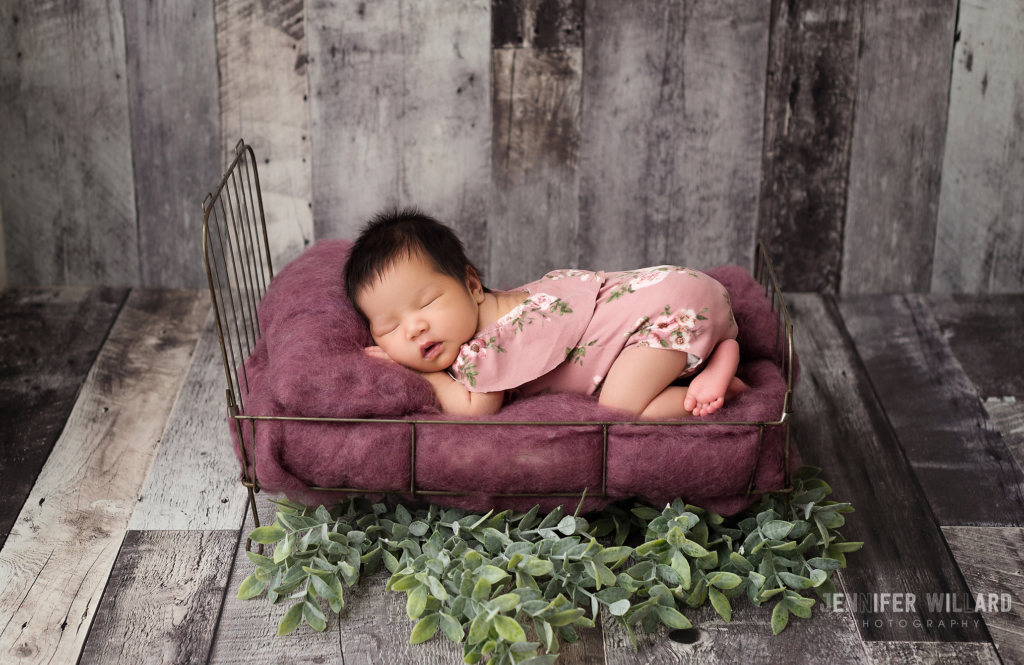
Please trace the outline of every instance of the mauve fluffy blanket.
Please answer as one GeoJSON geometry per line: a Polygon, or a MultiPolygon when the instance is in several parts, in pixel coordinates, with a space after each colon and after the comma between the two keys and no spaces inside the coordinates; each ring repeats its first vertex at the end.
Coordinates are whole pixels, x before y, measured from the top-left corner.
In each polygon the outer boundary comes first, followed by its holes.
{"type": "MultiPolygon", "coordinates": [[[[728,289],[739,330],[740,375],[751,387],[698,425],[678,426],[610,425],[607,440],[607,498],[601,498],[603,438],[601,426],[543,425],[417,425],[415,455],[416,489],[467,492],[469,496],[419,495],[435,503],[484,511],[492,508],[526,510],[539,502],[542,512],[563,504],[575,511],[578,500],[570,498],[499,497],[511,493],[588,493],[583,512],[598,510],[611,501],[633,497],[659,507],[677,497],[721,514],[734,514],[756,499],[744,497],[752,474],[757,489],[779,489],[783,483],[783,427],[766,427],[759,451],[757,427],[714,425],[717,421],[776,421],[782,412],[786,381],[775,363],[776,322],[763,289],[743,267],[725,266],[706,271],[728,289]]],[[[453,420],[461,418],[440,412],[429,383],[404,367],[365,356],[362,349],[373,341],[344,293],[342,273],[351,242],[323,239],[274,277],[257,311],[262,335],[245,364],[249,393],[242,396],[246,415],[453,420]]],[[[335,502],[342,495],[310,490],[309,486],[371,489],[406,494],[410,486],[410,426],[406,424],[345,424],[287,421],[257,421],[255,455],[260,486],[312,505],[335,502]]],[[[600,406],[596,398],[574,394],[550,394],[518,399],[495,415],[461,420],[540,421],[625,421],[629,415],[600,406]]],[[[253,460],[248,422],[243,420],[246,449],[253,460]]],[[[800,366],[794,357],[794,383],[800,366]]],[[[231,433],[239,455],[236,430],[231,433]]]]}

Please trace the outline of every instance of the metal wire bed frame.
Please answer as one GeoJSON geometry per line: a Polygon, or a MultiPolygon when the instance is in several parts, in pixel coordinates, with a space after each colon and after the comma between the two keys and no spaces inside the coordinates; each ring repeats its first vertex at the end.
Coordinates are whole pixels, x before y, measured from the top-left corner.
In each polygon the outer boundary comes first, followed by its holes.
{"type": "MultiPolygon", "coordinates": [[[[248,504],[256,527],[260,525],[254,494],[260,491],[255,446],[257,421],[271,420],[346,423],[404,423],[410,427],[410,484],[407,490],[335,487],[308,487],[316,491],[368,494],[407,493],[417,497],[442,496],[466,496],[470,493],[426,489],[416,486],[416,427],[438,425],[598,426],[602,428],[603,447],[601,498],[606,498],[608,428],[638,426],[717,426],[758,427],[758,452],[748,483],[746,496],[781,492],[787,505],[793,488],[790,471],[790,415],[793,411],[793,325],[764,243],[759,240],[756,252],[755,278],[764,288],[776,318],[775,362],[787,378],[787,390],[779,419],[772,421],[590,421],[546,422],[430,420],[271,416],[244,413],[244,396],[250,392],[244,363],[261,335],[256,309],[274,275],[255,155],[251,147],[240,140],[235,147],[235,156],[214,193],[207,195],[203,202],[203,253],[225,372],[227,408],[237,430],[241,454],[241,482],[248,490],[248,504]],[[775,490],[761,490],[753,488],[765,427],[783,427],[785,431],[784,456],[784,488],[775,490]],[[251,450],[246,451],[242,434],[245,421],[249,424],[251,450]]],[[[581,497],[588,492],[498,494],[497,497],[581,497]]]]}

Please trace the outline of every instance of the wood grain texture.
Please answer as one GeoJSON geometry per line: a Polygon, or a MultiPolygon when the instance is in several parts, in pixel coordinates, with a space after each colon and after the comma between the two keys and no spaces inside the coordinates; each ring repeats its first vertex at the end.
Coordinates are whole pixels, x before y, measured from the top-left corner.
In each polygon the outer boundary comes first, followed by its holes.
{"type": "Polygon", "coordinates": [[[239,535],[236,529],[227,531],[128,531],[112,569],[82,653],[79,663],[205,663],[210,651],[239,535]]]}
{"type": "Polygon", "coordinates": [[[862,0],[804,0],[772,1],[771,38],[764,116],[764,142],[758,235],[765,240],[783,290],[834,293],[839,291],[849,164],[857,77],[857,55],[862,23],[862,0]]]}
{"type": "Polygon", "coordinates": [[[495,191],[488,227],[489,244],[502,250],[491,252],[487,274],[489,285],[502,289],[510,289],[531,281],[553,269],[577,266],[577,239],[579,188],[578,158],[581,133],[581,99],[584,9],[582,0],[493,0],[491,5],[492,167],[495,191]]]}
{"type": "Polygon", "coordinates": [[[582,47],[571,47],[563,50],[543,50],[531,48],[495,48],[492,53],[492,168],[496,187],[492,213],[488,226],[488,235],[491,246],[502,250],[491,252],[485,279],[492,288],[510,289],[534,280],[553,269],[577,266],[577,237],[579,188],[578,155],[579,150],[582,65],[582,47]]]}
{"type": "Polygon", "coordinates": [[[5,143],[0,153],[0,204],[3,208],[8,278],[13,285],[87,285],[132,286],[139,282],[139,264],[122,5],[111,0],[83,0],[72,3],[41,3],[25,0],[0,3],[0,135],[5,143]]]}
{"type": "Polygon", "coordinates": [[[931,294],[923,297],[950,348],[983,399],[991,397],[1001,398],[1011,396],[1024,401],[1024,295],[989,295],[931,294]]]}
{"type": "MultiPolygon", "coordinates": [[[[238,600],[237,595],[242,581],[256,569],[245,554],[246,537],[254,527],[251,515],[247,512],[237,548],[234,554],[234,562],[214,642],[208,663],[219,665],[226,664],[249,665],[260,663],[287,665],[303,663],[332,663],[341,662],[339,615],[327,612],[327,630],[320,634],[304,623],[287,636],[277,636],[277,629],[280,621],[289,606],[287,599],[280,600],[277,605],[270,605],[264,595],[248,600],[238,600]]],[[[256,494],[261,524],[272,524],[276,512],[264,493],[256,494]]],[[[345,587],[346,603],[350,598],[350,589],[345,587]]]]}
{"type": "Polygon", "coordinates": [[[1017,399],[1011,396],[1003,398],[987,398],[982,405],[995,428],[999,431],[1006,446],[1014,458],[1019,468],[1024,469],[1024,400],[1017,399]]]}
{"type": "Polygon", "coordinates": [[[1012,663],[1024,662],[1024,611],[1021,607],[1021,600],[1024,596],[1024,528],[1011,528],[943,527],[943,534],[974,596],[984,595],[984,608],[980,612],[992,636],[993,643],[1003,662],[1012,663]],[[998,595],[998,602],[994,602],[991,594],[998,595]]]}
{"type": "Polygon", "coordinates": [[[978,394],[951,351],[922,297],[918,293],[886,296],[846,296],[838,299],[838,308],[893,429],[938,522],[944,526],[1024,525],[1024,477],[981,405],[978,394]]]}
{"type": "Polygon", "coordinates": [[[959,2],[958,40],[953,55],[948,115],[931,284],[931,292],[1005,293],[1024,291],[1024,157],[1024,71],[1019,64],[1024,60],[1024,7],[1019,3],[987,3],[973,0],[959,2]]]}
{"type": "Polygon", "coordinates": [[[6,289],[8,286],[5,249],[4,243],[3,222],[2,197],[0,197],[0,289],[6,289]]]}
{"type": "Polygon", "coordinates": [[[891,665],[932,665],[938,663],[981,665],[1001,665],[1005,660],[1001,661],[996,649],[992,644],[976,642],[965,643],[959,642],[865,642],[864,646],[872,663],[891,665]]]}
{"type": "Polygon", "coordinates": [[[26,502],[0,555],[0,652],[7,663],[73,662],[79,655],[168,416],[180,386],[208,310],[208,296],[200,291],[134,289],[129,295],[89,373],[65,427],[26,502]]]}
{"type": "Polygon", "coordinates": [[[720,663],[771,664],[784,662],[805,663],[837,662],[848,663],[867,663],[868,659],[852,616],[848,612],[825,609],[819,600],[814,607],[810,621],[791,616],[787,628],[778,635],[772,635],[771,612],[775,602],[767,603],[760,608],[754,607],[744,596],[733,600],[732,620],[726,623],[708,603],[698,610],[688,610],[684,613],[697,631],[697,640],[690,644],[677,643],[669,638],[670,629],[662,625],[655,633],[647,634],[637,625],[638,651],[634,649],[626,631],[606,612],[602,614],[608,664],[720,663]]]}
{"type": "Polygon", "coordinates": [[[582,140],[580,151],[580,187],[579,268],[617,270],[669,263],[702,268],[726,263],[752,266],[755,238],[764,102],[764,73],[767,55],[769,12],[766,3],[726,2],[709,4],[683,0],[659,3],[592,2],[587,5],[585,17],[582,140]]]}
{"type": "MultiPolygon", "coordinates": [[[[822,476],[831,486],[835,500],[852,502],[857,512],[848,515],[842,533],[847,540],[865,542],[862,549],[848,557],[849,567],[843,570],[844,594],[913,593],[922,599],[926,593],[967,593],[967,588],[942,539],[938,524],[886,417],[886,411],[876,395],[832,299],[821,295],[788,293],[786,298],[794,326],[795,344],[801,359],[801,377],[794,398],[793,444],[802,463],[824,468],[822,476]]],[[[909,623],[903,628],[898,623],[906,613],[854,611],[854,618],[863,639],[871,641],[989,641],[983,626],[947,626],[953,616],[917,605],[920,626],[909,623]],[[937,621],[946,620],[945,628],[938,628],[937,621]]]]}
{"type": "Polygon", "coordinates": [[[495,49],[523,47],[544,50],[565,50],[583,45],[584,0],[491,0],[491,23],[492,45],[495,49]]]}
{"type": "Polygon", "coordinates": [[[216,327],[211,309],[188,370],[162,436],[160,445],[128,528],[135,530],[238,530],[249,495],[239,481],[240,466],[234,453],[226,419],[225,377],[216,327]]]}
{"type": "MultiPolygon", "coordinates": [[[[252,146],[258,161],[261,190],[273,264],[278,271],[313,242],[312,167],[308,91],[304,1],[215,0],[216,39],[220,84],[219,90],[222,166],[225,170],[235,156],[234,148],[240,138],[252,146]]],[[[203,185],[212,190],[220,178],[203,185]]]]}
{"type": "Polygon", "coordinates": [[[840,291],[845,294],[926,291],[930,288],[949,87],[950,56],[953,46],[958,0],[888,0],[867,2],[863,14],[863,31],[858,55],[857,98],[850,158],[849,199],[846,214],[840,291]]]}
{"type": "Polygon", "coordinates": [[[138,217],[140,280],[142,286],[173,288],[199,288],[206,285],[206,276],[201,257],[203,211],[200,206],[203,189],[220,181],[220,116],[218,108],[218,77],[212,4],[209,0],[124,2],[127,47],[131,125],[138,217]]]}
{"type": "Polygon", "coordinates": [[[491,189],[490,30],[490,0],[461,0],[439,3],[428,0],[390,0],[378,3],[355,3],[320,0],[308,6],[309,77],[311,90],[311,126],[313,138],[313,184],[316,237],[354,237],[365,221],[388,204],[417,205],[449,225],[461,236],[471,262],[488,266],[487,219],[491,189]]]}
{"type": "Polygon", "coordinates": [[[4,543],[19,513],[65,424],[80,389],[127,295],[127,289],[72,287],[47,289],[23,287],[0,292],[0,475],[4,480],[4,490],[0,495],[0,548],[4,543]]]}

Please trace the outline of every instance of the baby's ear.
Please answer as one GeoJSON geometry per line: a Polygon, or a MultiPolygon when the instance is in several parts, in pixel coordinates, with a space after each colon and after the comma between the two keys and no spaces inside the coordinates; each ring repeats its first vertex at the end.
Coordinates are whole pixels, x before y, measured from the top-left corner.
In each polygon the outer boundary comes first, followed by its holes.
{"type": "Polygon", "coordinates": [[[469,292],[475,296],[483,294],[483,285],[475,269],[472,266],[466,265],[466,285],[469,292]]]}

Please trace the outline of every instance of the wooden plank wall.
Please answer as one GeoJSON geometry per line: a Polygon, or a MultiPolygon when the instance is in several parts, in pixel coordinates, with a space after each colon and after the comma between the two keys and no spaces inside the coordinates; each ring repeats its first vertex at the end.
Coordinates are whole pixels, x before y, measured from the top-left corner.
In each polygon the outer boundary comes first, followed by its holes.
{"type": "Polygon", "coordinates": [[[281,0],[190,0],[185,3],[91,0],[57,6],[18,0],[0,6],[0,191],[7,272],[11,284],[202,287],[198,203],[216,183],[240,136],[253,144],[259,158],[269,233],[278,269],[320,237],[352,237],[367,218],[388,203],[419,205],[456,227],[493,288],[512,288],[556,267],[621,268],[667,263],[752,265],[756,239],[767,240],[784,290],[848,294],[906,292],[1024,293],[1024,128],[1023,9],[1016,3],[983,4],[966,0],[774,0],[770,3],[582,0],[384,0],[376,2],[281,0]]]}

